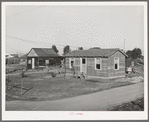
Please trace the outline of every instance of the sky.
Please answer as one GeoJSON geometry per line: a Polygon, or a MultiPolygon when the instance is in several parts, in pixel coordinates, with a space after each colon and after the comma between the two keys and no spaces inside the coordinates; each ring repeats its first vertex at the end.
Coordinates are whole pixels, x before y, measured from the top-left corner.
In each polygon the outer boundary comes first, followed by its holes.
{"type": "Polygon", "coordinates": [[[6,8],[6,53],[16,53],[25,54],[29,52],[31,48],[50,48],[54,45],[56,45],[59,51],[60,56],[63,52],[63,49],[65,45],[70,45],[71,50],[75,50],[79,47],[83,47],[84,49],[88,49],[92,47],[109,48],[118,48],[126,50],[132,50],[135,48],[139,48],[144,52],[144,15],[143,6],[109,6],[98,5],[96,6],[52,6],[44,5],[38,6],[40,5],[30,6],[15,6],[7,5],[6,8]],[[125,41],[125,47],[124,44],[124,39],[125,41]]]}

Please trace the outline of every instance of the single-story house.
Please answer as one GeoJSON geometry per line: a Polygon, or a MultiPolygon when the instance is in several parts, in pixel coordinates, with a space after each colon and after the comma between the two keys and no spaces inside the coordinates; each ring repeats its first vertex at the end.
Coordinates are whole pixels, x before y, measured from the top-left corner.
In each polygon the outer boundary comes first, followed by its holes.
{"type": "Polygon", "coordinates": [[[56,63],[60,63],[60,61],[64,58],[60,56],[52,49],[50,48],[32,48],[27,55],[27,69],[39,69],[39,67],[45,67],[47,65],[51,65],[56,63]]]}
{"type": "Polygon", "coordinates": [[[83,72],[87,75],[89,76],[100,77],[120,77],[125,76],[125,58],[128,57],[124,52],[119,49],[106,49],[94,48],[90,48],[92,49],[84,50],[76,50],[71,52],[66,55],[65,54],[66,62],[66,69],[68,68],[72,68],[71,66],[72,62],[74,64],[75,72],[83,72]]]}

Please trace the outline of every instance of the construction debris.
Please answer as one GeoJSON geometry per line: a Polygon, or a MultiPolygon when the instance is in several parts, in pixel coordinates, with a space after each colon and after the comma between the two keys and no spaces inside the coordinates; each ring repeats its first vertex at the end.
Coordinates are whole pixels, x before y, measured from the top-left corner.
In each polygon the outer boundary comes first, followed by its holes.
{"type": "Polygon", "coordinates": [[[76,77],[77,79],[81,79],[81,80],[86,78],[86,75],[82,72],[80,73],[78,73],[76,77]]]}

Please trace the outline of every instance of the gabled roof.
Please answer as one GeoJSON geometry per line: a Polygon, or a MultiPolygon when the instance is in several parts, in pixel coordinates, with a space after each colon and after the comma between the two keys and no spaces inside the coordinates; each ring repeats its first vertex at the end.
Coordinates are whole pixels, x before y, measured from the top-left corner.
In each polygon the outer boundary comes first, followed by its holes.
{"type": "Polygon", "coordinates": [[[112,49],[102,49],[90,48],[92,49],[84,50],[76,50],[69,53],[64,57],[109,57],[118,51],[120,52],[127,57],[127,55],[119,49],[118,48],[114,49],[110,48],[112,49]]]}
{"type": "Polygon", "coordinates": [[[37,56],[42,57],[58,57],[58,54],[51,48],[32,48],[28,54],[27,53],[27,57],[29,53],[33,50],[34,50],[37,55],[37,56]]]}

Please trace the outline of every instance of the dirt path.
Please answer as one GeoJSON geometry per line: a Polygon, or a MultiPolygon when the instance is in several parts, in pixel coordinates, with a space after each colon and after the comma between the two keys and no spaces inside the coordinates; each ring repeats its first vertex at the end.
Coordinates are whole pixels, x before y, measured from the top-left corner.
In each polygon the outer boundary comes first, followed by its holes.
{"type": "Polygon", "coordinates": [[[25,110],[26,110],[33,111],[31,110],[40,111],[46,110],[57,111],[86,111],[93,110],[102,111],[107,110],[107,108],[121,104],[124,102],[128,102],[137,98],[141,98],[144,94],[144,83],[142,82],[136,84],[128,86],[116,88],[109,90],[99,92],[86,95],[83,95],[75,97],[65,99],[50,101],[27,101],[10,101],[6,102],[6,111],[25,110]]]}

